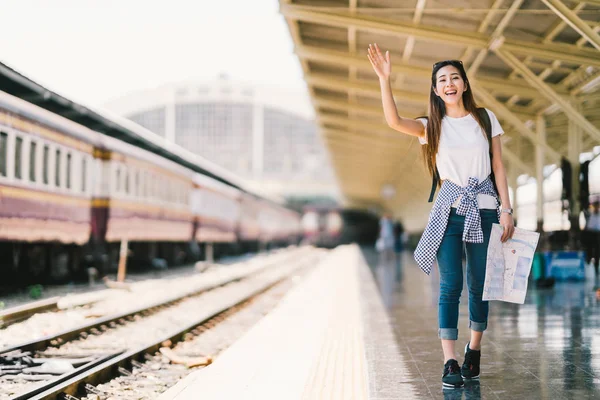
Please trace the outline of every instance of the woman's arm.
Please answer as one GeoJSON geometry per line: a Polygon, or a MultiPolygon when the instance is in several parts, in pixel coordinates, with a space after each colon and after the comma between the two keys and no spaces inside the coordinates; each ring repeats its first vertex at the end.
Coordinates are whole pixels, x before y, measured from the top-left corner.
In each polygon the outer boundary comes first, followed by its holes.
{"type": "Polygon", "coordinates": [[[384,113],[387,124],[392,128],[400,132],[414,136],[423,137],[425,133],[423,124],[418,121],[408,118],[401,118],[398,114],[392,91],[390,79],[391,71],[391,64],[389,51],[386,51],[385,58],[382,54],[377,44],[373,45],[369,45],[368,52],[368,57],[375,71],[379,78],[382,96],[382,100],[384,113]]]}
{"type": "MultiPolygon", "coordinates": [[[[508,189],[507,179],[505,169],[502,158],[502,152],[500,134],[492,139],[492,169],[494,173],[497,189],[498,189],[501,202],[501,208],[512,208],[511,206],[508,189]]],[[[514,230],[514,222],[511,214],[503,213],[502,212],[499,223],[504,227],[504,231],[500,241],[504,242],[513,236],[514,230]]]]}

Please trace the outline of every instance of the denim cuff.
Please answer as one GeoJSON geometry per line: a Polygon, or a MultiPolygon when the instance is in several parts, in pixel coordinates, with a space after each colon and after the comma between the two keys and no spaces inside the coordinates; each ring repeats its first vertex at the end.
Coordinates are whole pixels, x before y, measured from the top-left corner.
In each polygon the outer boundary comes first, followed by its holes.
{"type": "Polygon", "coordinates": [[[487,322],[478,322],[470,321],[469,324],[469,328],[474,331],[480,332],[484,332],[487,328],[487,322]]]}
{"type": "Polygon", "coordinates": [[[453,340],[457,340],[458,338],[458,329],[454,328],[440,328],[438,332],[438,335],[440,339],[453,340]]]}

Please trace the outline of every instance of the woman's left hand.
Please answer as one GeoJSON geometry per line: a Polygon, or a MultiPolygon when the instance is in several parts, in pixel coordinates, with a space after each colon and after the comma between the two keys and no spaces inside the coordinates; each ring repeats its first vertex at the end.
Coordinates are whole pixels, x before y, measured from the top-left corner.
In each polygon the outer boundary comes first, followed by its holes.
{"type": "Polygon", "coordinates": [[[501,213],[500,220],[500,224],[503,228],[503,233],[501,239],[503,243],[513,236],[514,232],[514,223],[512,215],[507,213],[501,213]]]}

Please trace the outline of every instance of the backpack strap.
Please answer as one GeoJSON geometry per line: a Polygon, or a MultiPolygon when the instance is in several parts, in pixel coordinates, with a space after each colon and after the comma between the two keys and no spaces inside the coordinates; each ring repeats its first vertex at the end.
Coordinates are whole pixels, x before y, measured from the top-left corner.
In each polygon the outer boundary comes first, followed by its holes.
{"type": "Polygon", "coordinates": [[[492,132],[491,121],[487,112],[485,108],[478,108],[477,110],[479,114],[479,116],[482,121],[484,125],[486,135],[488,140],[489,148],[490,159],[491,161],[492,153],[492,132]]]}
{"type": "MultiPolygon", "coordinates": [[[[491,168],[493,154],[492,147],[492,127],[490,118],[488,113],[485,108],[478,108],[477,110],[482,121],[484,126],[489,146],[489,150],[490,166],[491,168]]],[[[499,197],[499,192],[497,188],[496,183],[495,177],[492,167],[491,169],[490,178],[492,181],[493,187],[499,197]]]]}
{"type": "Polygon", "coordinates": [[[433,199],[436,189],[437,184],[438,186],[439,178],[439,173],[437,168],[436,166],[433,176],[432,181],[432,185],[429,199],[428,200],[429,204],[430,203],[434,200],[433,199]]]}

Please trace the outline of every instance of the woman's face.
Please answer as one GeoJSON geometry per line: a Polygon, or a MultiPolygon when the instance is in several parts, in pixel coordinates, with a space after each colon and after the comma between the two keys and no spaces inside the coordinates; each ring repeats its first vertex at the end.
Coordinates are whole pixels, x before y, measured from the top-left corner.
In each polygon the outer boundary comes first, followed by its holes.
{"type": "Polygon", "coordinates": [[[462,93],[467,90],[465,83],[460,74],[459,70],[455,67],[451,65],[447,65],[437,71],[436,76],[436,86],[434,89],[435,93],[448,105],[455,105],[462,101],[462,93]]]}

